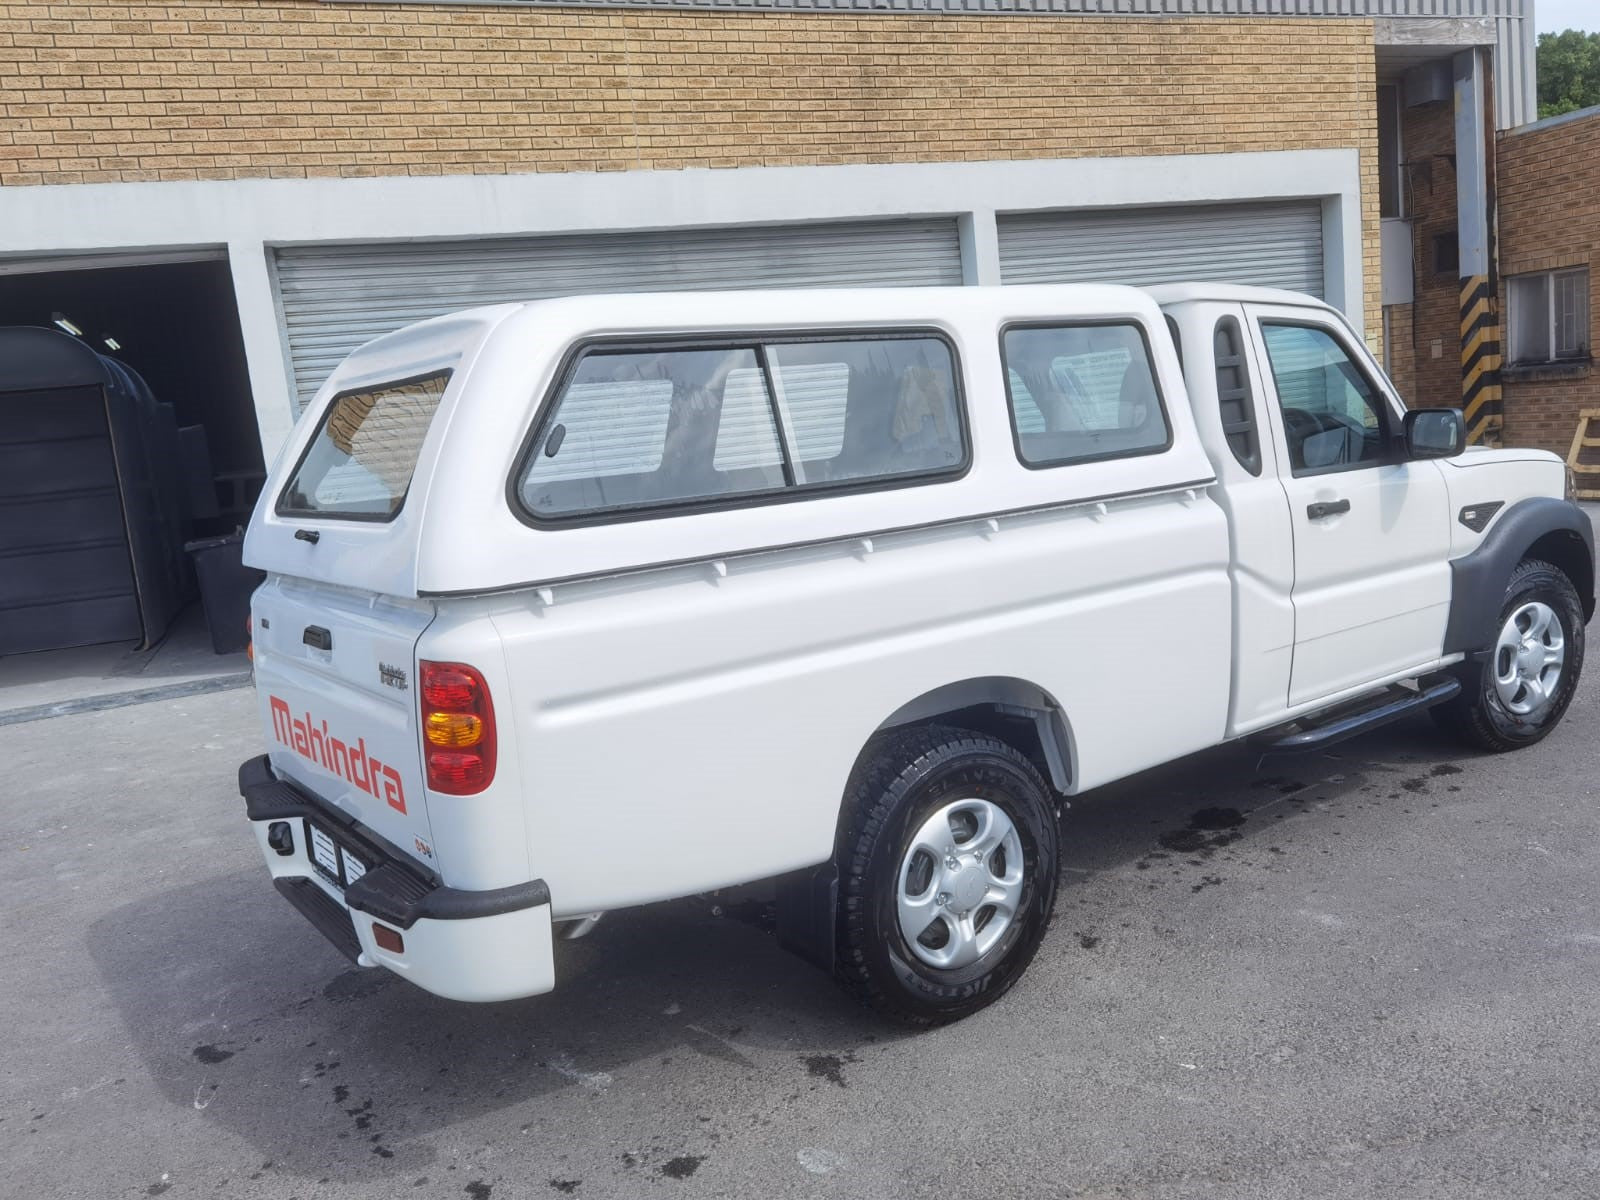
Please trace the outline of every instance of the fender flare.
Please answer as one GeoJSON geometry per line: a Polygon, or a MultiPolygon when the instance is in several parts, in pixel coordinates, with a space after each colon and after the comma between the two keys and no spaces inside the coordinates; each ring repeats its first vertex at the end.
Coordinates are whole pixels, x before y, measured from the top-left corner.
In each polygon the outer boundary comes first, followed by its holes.
{"type": "Polygon", "coordinates": [[[1070,725],[1059,702],[1049,691],[1025,678],[1010,675],[978,677],[956,680],[926,692],[900,707],[879,725],[874,736],[895,728],[948,716],[966,709],[979,708],[1032,722],[1043,759],[1047,781],[1064,795],[1072,790],[1077,753],[1070,725]]]}
{"type": "Polygon", "coordinates": [[[1478,652],[1491,645],[1510,574],[1540,542],[1550,537],[1561,549],[1559,565],[1571,578],[1583,604],[1585,619],[1593,616],[1595,606],[1594,529],[1586,513],[1576,503],[1551,497],[1531,497],[1511,505],[1472,552],[1450,561],[1452,581],[1451,601],[1443,648],[1445,654],[1478,652]]]}

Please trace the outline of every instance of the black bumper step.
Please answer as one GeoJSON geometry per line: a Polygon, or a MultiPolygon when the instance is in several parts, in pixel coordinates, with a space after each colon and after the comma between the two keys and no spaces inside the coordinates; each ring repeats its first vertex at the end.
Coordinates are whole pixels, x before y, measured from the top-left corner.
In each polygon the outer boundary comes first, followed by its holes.
{"type": "MultiPolygon", "coordinates": [[[[311,818],[354,846],[369,865],[369,871],[344,891],[346,905],[401,929],[410,929],[418,919],[455,920],[482,918],[550,904],[550,893],[543,879],[482,891],[444,887],[438,877],[350,816],[275,774],[266,755],[243,762],[238,771],[239,789],[245,801],[248,818],[253,821],[293,821],[311,818]]],[[[308,884],[322,900],[339,907],[313,884],[308,884]]],[[[282,891],[285,878],[276,881],[282,891]]]]}
{"type": "Polygon", "coordinates": [[[273,882],[278,891],[319,931],[343,954],[353,963],[359,959],[361,948],[352,920],[347,911],[308,878],[278,877],[273,882]]]}
{"type": "Polygon", "coordinates": [[[1414,689],[1397,686],[1371,697],[1302,718],[1288,724],[1253,735],[1250,739],[1251,744],[1263,750],[1279,752],[1303,752],[1321,749],[1453,699],[1461,692],[1461,682],[1452,675],[1436,679],[1414,689]]]}

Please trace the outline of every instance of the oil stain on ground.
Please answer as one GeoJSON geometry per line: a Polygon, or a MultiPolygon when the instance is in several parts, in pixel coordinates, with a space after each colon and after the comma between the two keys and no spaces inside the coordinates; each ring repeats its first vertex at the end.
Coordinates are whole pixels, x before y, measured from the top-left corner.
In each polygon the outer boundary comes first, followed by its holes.
{"type": "Polygon", "coordinates": [[[226,1050],[210,1044],[196,1046],[192,1051],[192,1056],[201,1063],[208,1065],[216,1065],[232,1057],[235,1052],[230,1050],[226,1050]]]}
{"type": "Polygon", "coordinates": [[[661,1166],[658,1173],[669,1178],[678,1179],[685,1179],[693,1175],[704,1160],[704,1156],[680,1155],[670,1160],[661,1166]]]}
{"type": "Polygon", "coordinates": [[[801,1061],[806,1065],[808,1072],[812,1077],[824,1079],[842,1088],[848,1086],[843,1074],[843,1066],[860,1061],[855,1054],[847,1052],[842,1055],[822,1054],[802,1056],[801,1061]]]}
{"type": "Polygon", "coordinates": [[[1195,855],[1202,860],[1208,858],[1218,850],[1239,840],[1242,836],[1238,829],[1247,819],[1238,809],[1211,807],[1193,812],[1187,828],[1167,831],[1158,835],[1157,841],[1164,849],[1183,854],[1195,855]]]}

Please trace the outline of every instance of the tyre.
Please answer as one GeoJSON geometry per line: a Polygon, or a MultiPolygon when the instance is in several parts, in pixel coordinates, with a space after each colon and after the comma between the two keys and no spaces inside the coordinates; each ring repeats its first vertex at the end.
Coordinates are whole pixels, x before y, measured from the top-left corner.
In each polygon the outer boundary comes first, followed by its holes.
{"type": "Polygon", "coordinates": [[[1470,662],[1457,671],[1464,688],[1457,698],[1431,710],[1437,722],[1452,734],[1486,751],[1503,752],[1538,743],[1558,724],[1573,698],[1582,668],[1585,644],[1584,614],[1579,597],[1565,574],[1547,562],[1527,559],[1513,571],[1499,616],[1496,639],[1478,662],[1470,662]]]}
{"type": "Polygon", "coordinates": [[[944,727],[922,727],[884,736],[854,775],[846,798],[847,814],[838,845],[839,891],[836,968],[840,981],[862,1001],[890,1017],[912,1025],[931,1026],[960,1019],[994,1002],[1014,984],[1032,959],[1048,926],[1056,896],[1059,838],[1053,794],[1030,761],[1013,747],[990,736],[944,727]]]}

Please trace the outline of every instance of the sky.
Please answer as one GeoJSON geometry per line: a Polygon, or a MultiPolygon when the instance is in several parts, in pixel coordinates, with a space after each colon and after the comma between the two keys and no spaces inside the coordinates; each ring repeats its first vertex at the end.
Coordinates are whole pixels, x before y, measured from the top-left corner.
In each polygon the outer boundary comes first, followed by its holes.
{"type": "Polygon", "coordinates": [[[1538,33],[1558,32],[1567,29],[1577,29],[1589,32],[1600,32],[1600,0],[1533,0],[1538,33]]]}

